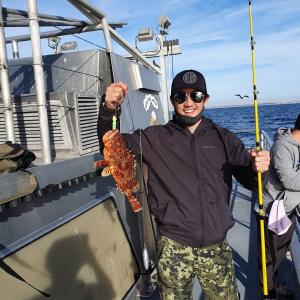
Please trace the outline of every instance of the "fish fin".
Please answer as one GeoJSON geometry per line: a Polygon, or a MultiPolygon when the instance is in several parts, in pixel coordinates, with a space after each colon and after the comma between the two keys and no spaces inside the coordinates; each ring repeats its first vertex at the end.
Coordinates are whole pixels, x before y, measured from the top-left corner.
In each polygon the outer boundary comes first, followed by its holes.
{"type": "Polygon", "coordinates": [[[107,167],[109,165],[109,161],[105,160],[97,160],[99,161],[95,161],[94,164],[94,168],[97,169],[107,167]]]}
{"type": "Polygon", "coordinates": [[[139,190],[140,186],[139,182],[136,181],[136,184],[132,187],[132,191],[135,192],[137,192],[139,190]]]}
{"type": "Polygon", "coordinates": [[[111,175],[111,171],[109,167],[105,167],[102,171],[101,175],[104,177],[106,177],[110,175],[111,175]]]}

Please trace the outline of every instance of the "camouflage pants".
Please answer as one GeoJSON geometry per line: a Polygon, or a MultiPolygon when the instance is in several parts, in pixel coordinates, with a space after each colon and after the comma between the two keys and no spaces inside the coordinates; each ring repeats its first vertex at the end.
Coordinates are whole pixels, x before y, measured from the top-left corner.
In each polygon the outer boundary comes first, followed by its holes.
{"type": "Polygon", "coordinates": [[[188,300],[192,299],[192,291],[194,278],[197,277],[207,300],[239,300],[233,266],[231,249],[226,240],[211,246],[204,248],[195,248],[182,245],[164,236],[161,236],[158,243],[158,282],[160,289],[160,297],[164,300],[188,300]]]}

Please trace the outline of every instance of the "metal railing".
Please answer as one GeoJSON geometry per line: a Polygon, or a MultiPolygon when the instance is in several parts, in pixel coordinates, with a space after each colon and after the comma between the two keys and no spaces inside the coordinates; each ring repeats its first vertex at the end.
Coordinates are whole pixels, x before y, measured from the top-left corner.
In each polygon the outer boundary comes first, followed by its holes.
{"type": "Polygon", "coordinates": [[[272,146],[273,142],[273,141],[267,133],[266,131],[262,130],[260,131],[261,143],[261,148],[266,150],[270,150],[272,146]]]}
{"type": "Polygon", "coordinates": [[[138,51],[121,37],[108,22],[105,13],[90,4],[85,0],[68,0],[71,4],[89,18],[94,25],[89,24],[84,21],[47,15],[38,13],[37,4],[37,0],[27,0],[28,12],[27,16],[22,15],[23,19],[13,24],[9,22],[3,22],[4,18],[6,20],[17,14],[21,14],[19,10],[7,9],[2,10],[2,1],[0,0],[0,66],[0,74],[2,101],[5,107],[5,124],[7,139],[15,142],[14,125],[13,113],[11,107],[11,95],[8,71],[7,54],[6,44],[13,42],[13,46],[14,58],[19,58],[18,43],[23,37],[26,41],[30,36],[20,37],[12,37],[15,39],[5,39],[4,26],[10,25],[19,26],[24,26],[24,19],[29,22],[30,32],[31,30],[30,38],[32,42],[32,48],[33,62],[36,86],[36,92],[39,111],[43,163],[48,164],[52,162],[49,135],[49,127],[47,121],[47,112],[46,107],[42,57],[40,41],[41,37],[47,37],[47,34],[41,35],[39,31],[40,22],[50,22],[51,25],[58,24],[62,26],[76,26],[66,31],[61,30],[48,33],[52,36],[58,36],[62,34],[71,33],[75,30],[78,31],[102,30],[103,32],[107,52],[113,52],[112,43],[112,39],[131,54],[137,61],[158,74],[161,74],[161,70],[150,62],[138,51]],[[77,27],[80,23],[80,28],[77,27]],[[85,26],[83,30],[82,26],[85,26]]]}

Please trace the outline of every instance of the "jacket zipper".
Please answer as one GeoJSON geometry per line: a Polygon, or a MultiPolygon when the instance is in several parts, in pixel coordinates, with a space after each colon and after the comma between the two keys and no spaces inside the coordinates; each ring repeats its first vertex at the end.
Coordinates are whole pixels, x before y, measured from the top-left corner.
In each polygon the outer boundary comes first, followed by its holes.
{"type": "MultiPolygon", "coordinates": [[[[200,178],[199,169],[198,158],[197,154],[195,134],[192,134],[192,142],[193,156],[195,157],[196,163],[195,169],[197,177],[197,184],[199,197],[201,197],[201,191],[200,178]]],[[[201,225],[200,234],[200,241],[199,245],[202,246],[204,237],[203,227],[204,209],[204,205],[202,199],[200,199],[199,204],[199,208],[200,212],[201,222],[200,227],[201,225]]]]}

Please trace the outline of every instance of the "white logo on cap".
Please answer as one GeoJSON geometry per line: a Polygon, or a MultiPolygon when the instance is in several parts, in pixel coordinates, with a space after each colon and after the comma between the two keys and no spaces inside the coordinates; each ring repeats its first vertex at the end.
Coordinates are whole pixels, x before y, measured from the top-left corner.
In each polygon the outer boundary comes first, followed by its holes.
{"type": "Polygon", "coordinates": [[[192,84],[196,82],[197,80],[197,75],[193,72],[186,72],[183,77],[183,81],[188,84],[192,84]]]}

